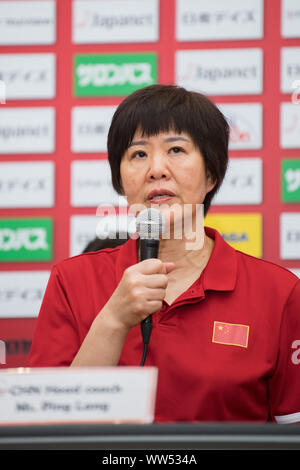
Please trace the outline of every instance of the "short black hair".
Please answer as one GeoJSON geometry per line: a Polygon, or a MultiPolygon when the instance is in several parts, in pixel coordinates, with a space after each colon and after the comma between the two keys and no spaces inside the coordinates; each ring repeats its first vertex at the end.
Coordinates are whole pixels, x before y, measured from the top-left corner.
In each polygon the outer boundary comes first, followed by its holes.
{"type": "Polygon", "coordinates": [[[228,163],[229,126],[225,118],[219,109],[209,98],[202,94],[184,89],[175,85],[164,85],[158,84],[142,88],[134,92],[123,100],[115,112],[109,129],[107,142],[108,158],[111,170],[113,187],[119,194],[123,194],[120,170],[121,160],[132,141],[137,129],[141,130],[142,135],[149,136],[172,130],[179,133],[186,132],[192,139],[194,144],[202,153],[207,174],[215,185],[213,189],[206,195],[204,202],[204,213],[206,214],[210,206],[212,198],[219,188],[225,175],[228,163]]]}

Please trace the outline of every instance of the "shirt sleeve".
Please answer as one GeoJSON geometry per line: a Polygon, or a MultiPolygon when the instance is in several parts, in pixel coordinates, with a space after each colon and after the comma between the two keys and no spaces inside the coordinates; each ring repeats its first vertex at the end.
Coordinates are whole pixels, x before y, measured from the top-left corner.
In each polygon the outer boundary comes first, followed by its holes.
{"type": "Polygon", "coordinates": [[[294,287],[287,300],[283,313],[281,324],[278,356],[275,371],[269,383],[270,408],[272,420],[280,424],[300,423],[300,281],[298,281],[294,287]]]}
{"type": "Polygon", "coordinates": [[[67,294],[62,282],[58,269],[54,267],[51,272],[38,317],[31,347],[28,366],[31,367],[45,367],[66,366],[70,365],[80,346],[78,330],[76,321],[69,303],[67,294]]]}

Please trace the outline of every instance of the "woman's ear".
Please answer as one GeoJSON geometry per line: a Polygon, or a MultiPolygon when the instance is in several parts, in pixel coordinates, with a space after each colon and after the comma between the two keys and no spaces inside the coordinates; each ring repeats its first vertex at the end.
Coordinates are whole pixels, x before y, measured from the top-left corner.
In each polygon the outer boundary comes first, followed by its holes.
{"type": "Polygon", "coordinates": [[[217,180],[211,176],[211,175],[208,171],[206,175],[206,179],[207,193],[208,193],[214,188],[217,182],[217,180]]]}

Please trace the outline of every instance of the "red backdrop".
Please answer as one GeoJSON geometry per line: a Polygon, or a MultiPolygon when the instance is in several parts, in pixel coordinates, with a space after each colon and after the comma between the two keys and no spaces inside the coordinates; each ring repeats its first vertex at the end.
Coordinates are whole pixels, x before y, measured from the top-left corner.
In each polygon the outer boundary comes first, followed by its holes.
{"type": "MultiPolygon", "coordinates": [[[[264,49],[264,76],[263,91],[262,95],[224,96],[212,97],[216,103],[227,103],[260,102],[263,106],[263,147],[258,150],[239,150],[229,152],[231,156],[255,156],[263,159],[263,202],[259,205],[212,206],[211,212],[219,213],[260,212],[263,217],[263,258],[287,267],[300,268],[300,260],[289,261],[280,259],[279,240],[280,231],[279,218],[282,212],[300,212],[300,204],[285,204],[281,202],[281,182],[280,165],[283,158],[300,158],[300,149],[280,149],[280,122],[279,115],[281,102],[290,102],[291,96],[280,92],[280,48],[288,46],[300,46],[300,39],[286,39],[281,36],[281,0],[264,0],[264,37],[258,40],[233,41],[178,42],[175,38],[175,0],[161,0],[159,7],[159,41],[154,43],[72,44],[71,18],[72,4],[71,0],[58,0],[57,5],[57,40],[54,45],[42,46],[0,46],[0,53],[33,52],[55,52],[57,59],[56,73],[57,81],[56,97],[51,100],[21,100],[7,101],[6,107],[54,106],[56,110],[56,143],[55,152],[50,155],[1,155],[1,161],[36,161],[51,160],[55,162],[55,207],[46,209],[0,209],[0,218],[30,216],[50,216],[54,222],[54,254],[51,262],[19,263],[2,263],[0,267],[1,271],[14,270],[50,270],[52,265],[69,256],[70,232],[70,219],[71,215],[88,214],[95,215],[95,208],[73,208],[70,203],[70,163],[76,159],[106,159],[106,154],[93,153],[76,155],[71,152],[71,108],[80,105],[117,105],[123,98],[77,98],[73,96],[73,76],[72,61],[75,53],[126,52],[146,51],[158,53],[158,82],[166,84],[175,82],[175,51],[187,49],[211,49],[256,47],[264,49]]],[[[7,343],[7,362],[2,367],[25,365],[28,350],[27,343],[31,338],[35,322],[35,318],[1,318],[0,323],[0,338],[7,343]]]]}

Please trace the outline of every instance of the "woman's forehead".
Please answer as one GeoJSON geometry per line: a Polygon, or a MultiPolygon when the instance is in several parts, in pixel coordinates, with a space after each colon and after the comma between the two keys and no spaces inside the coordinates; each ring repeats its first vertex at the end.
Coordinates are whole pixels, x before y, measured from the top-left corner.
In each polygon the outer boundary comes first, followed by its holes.
{"type": "Polygon", "coordinates": [[[135,132],[134,134],[131,142],[133,142],[137,140],[141,140],[150,138],[155,136],[160,138],[163,140],[169,140],[169,141],[177,139],[180,140],[193,141],[192,137],[191,136],[188,132],[175,130],[174,128],[171,128],[167,130],[161,130],[154,133],[150,133],[143,130],[139,127],[135,132]]]}

